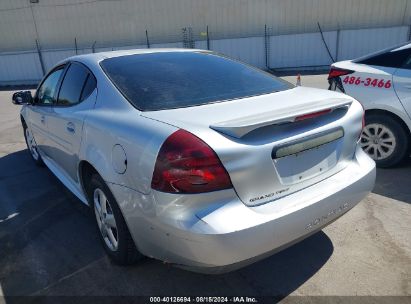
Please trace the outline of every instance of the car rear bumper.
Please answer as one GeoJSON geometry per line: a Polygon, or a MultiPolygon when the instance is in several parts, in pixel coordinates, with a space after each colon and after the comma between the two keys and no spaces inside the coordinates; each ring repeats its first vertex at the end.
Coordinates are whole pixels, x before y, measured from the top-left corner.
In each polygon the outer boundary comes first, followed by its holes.
{"type": "MultiPolygon", "coordinates": [[[[329,224],[348,211],[364,198],[373,188],[375,180],[375,163],[358,147],[354,157],[345,169],[321,182],[280,199],[257,207],[247,207],[235,197],[232,190],[220,191],[218,202],[211,206],[205,195],[205,201],[199,201],[186,196],[182,199],[176,196],[173,201],[169,195],[158,193],[148,196],[131,194],[122,187],[112,185],[112,189],[121,206],[132,235],[139,249],[143,254],[196,271],[210,273],[227,272],[254,262],[305,238],[329,224]],[[129,201],[143,200],[147,201],[147,206],[137,206],[129,201]]],[[[215,199],[215,193],[210,195],[215,199]]]]}

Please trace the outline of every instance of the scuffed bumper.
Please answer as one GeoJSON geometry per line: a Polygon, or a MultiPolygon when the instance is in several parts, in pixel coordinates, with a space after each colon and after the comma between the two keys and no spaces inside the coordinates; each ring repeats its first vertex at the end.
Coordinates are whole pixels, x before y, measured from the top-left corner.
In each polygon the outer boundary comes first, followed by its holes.
{"type": "Polygon", "coordinates": [[[238,199],[233,190],[227,190],[200,196],[186,196],[155,193],[144,195],[117,185],[109,185],[120,205],[132,235],[138,248],[143,254],[196,271],[212,273],[229,271],[246,265],[265,257],[307,237],[329,224],[352,208],[372,190],[375,180],[375,163],[358,147],[353,159],[345,169],[321,182],[273,202],[255,207],[247,207],[238,199]]]}

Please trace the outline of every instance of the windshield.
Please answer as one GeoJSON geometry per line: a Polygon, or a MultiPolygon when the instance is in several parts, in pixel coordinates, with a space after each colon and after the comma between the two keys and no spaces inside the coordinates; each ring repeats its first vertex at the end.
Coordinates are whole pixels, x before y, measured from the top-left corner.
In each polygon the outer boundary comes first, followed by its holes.
{"type": "Polygon", "coordinates": [[[266,94],[291,88],[290,84],[277,78],[272,75],[242,63],[208,52],[164,52],[156,53],[129,55],[105,59],[101,63],[102,68],[121,93],[139,110],[148,111],[186,107],[195,106],[258,95],[266,94]]]}

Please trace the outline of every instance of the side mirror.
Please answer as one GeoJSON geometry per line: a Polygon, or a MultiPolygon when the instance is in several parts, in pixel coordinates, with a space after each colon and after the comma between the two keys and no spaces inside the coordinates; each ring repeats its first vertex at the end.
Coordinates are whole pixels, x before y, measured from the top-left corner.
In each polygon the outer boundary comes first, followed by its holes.
{"type": "Polygon", "coordinates": [[[33,98],[31,92],[32,91],[20,91],[13,94],[12,99],[13,104],[20,105],[32,104],[33,102],[33,98]]]}

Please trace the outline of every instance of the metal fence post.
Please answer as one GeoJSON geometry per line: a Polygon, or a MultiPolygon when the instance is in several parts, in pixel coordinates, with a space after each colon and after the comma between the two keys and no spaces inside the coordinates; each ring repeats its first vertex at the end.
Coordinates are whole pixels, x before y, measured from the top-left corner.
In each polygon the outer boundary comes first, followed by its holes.
{"type": "Polygon", "coordinates": [[[148,33],[147,29],[145,30],[146,38],[146,42],[147,48],[150,48],[150,45],[148,33]]]}
{"type": "Polygon", "coordinates": [[[94,41],[94,43],[92,45],[92,53],[95,53],[95,49],[96,41],[94,41]]]}
{"type": "Polygon", "coordinates": [[[188,43],[187,39],[188,41],[187,34],[187,28],[182,28],[183,47],[186,48],[188,47],[188,43]]]}
{"type": "Polygon", "coordinates": [[[39,58],[40,64],[42,70],[42,74],[44,77],[45,73],[45,68],[44,63],[41,52],[39,44],[37,38],[35,41],[36,43],[36,47],[39,58]]]}
{"type": "Polygon", "coordinates": [[[340,31],[339,27],[337,31],[336,44],[336,48],[335,61],[338,61],[339,56],[339,52],[340,36],[340,31]]]}
{"type": "Polygon", "coordinates": [[[264,36],[265,54],[265,64],[267,69],[270,69],[269,56],[269,47],[270,49],[269,41],[269,37],[268,28],[266,24],[265,25],[264,32],[264,36]]]}
{"type": "Polygon", "coordinates": [[[210,50],[210,45],[209,32],[209,28],[208,24],[206,28],[207,42],[207,50],[210,50]]]}

